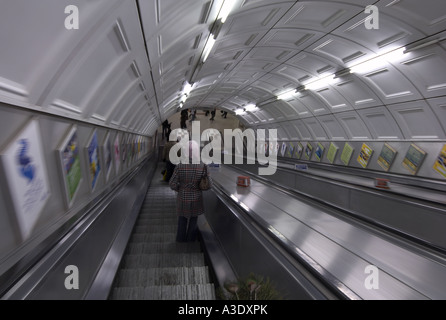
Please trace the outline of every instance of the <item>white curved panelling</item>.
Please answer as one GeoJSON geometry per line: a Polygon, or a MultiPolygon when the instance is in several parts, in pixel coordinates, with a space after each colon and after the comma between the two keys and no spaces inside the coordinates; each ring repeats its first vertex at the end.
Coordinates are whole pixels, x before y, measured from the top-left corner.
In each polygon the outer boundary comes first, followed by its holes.
{"type": "Polygon", "coordinates": [[[342,79],[337,83],[335,85],[336,89],[352,104],[355,109],[372,107],[377,106],[383,104],[378,96],[366,85],[355,75],[350,75],[342,79]]]}
{"type": "Polygon", "coordinates": [[[383,13],[390,15],[397,19],[405,18],[405,22],[410,21],[411,26],[426,34],[433,34],[442,31],[446,28],[446,14],[444,10],[444,4],[442,1],[434,0],[423,0],[420,5],[420,0],[412,0],[396,1],[388,0],[383,2],[383,6],[380,6],[383,13]]]}
{"type": "Polygon", "coordinates": [[[306,29],[299,30],[297,29],[290,29],[282,28],[284,29],[275,28],[267,33],[258,45],[263,46],[267,46],[287,48],[297,52],[305,49],[308,45],[322,37],[324,33],[306,29]]]}
{"type": "Polygon", "coordinates": [[[388,107],[390,111],[393,115],[402,131],[406,139],[444,139],[446,136],[436,116],[425,101],[416,101],[412,102],[393,105],[388,107]]]}
{"type": "Polygon", "coordinates": [[[304,120],[299,120],[292,122],[292,123],[298,132],[302,140],[313,140],[314,138],[311,134],[309,130],[303,121],[304,120]]]}
{"type": "Polygon", "coordinates": [[[313,52],[326,58],[334,63],[342,66],[347,65],[355,64],[358,58],[361,61],[375,56],[375,54],[369,49],[355,42],[353,42],[348,38],[344,38],[330,34],[330,35],[323,38],[318,41],[306,50],[313,52]]]}
{"type": "Polygon", "coordinates": [[[232,35],[251,30],[257,31],[260,30],[268,30],[288,11],[292,4],[291,2],[279,3],[272,3],[265,1],[264,5],[256,7],[246,7],[240,11],[235,11],[233,15],[229,16],[221,31],[224,36],[232,35]]]}
{"type": "Polygon", "coordinates": [[[338,113],[333,115],[338,119],[338,121],[342,126],[347,134],[349,139],[359,139],[357,140],[371,139],[372,136],[364,123],[356,111],[348,111],[350,112],[338,113]]]}
{"type": "Polygon", "coordinates": [[[332,115],[327,115],[318,117],[320,123],[324,129],[327,134],[329,139],[336,140],[345,140],[349,139],[345,131],[336,118],[332,115]]]}
{"type": "Polygon", "coordinates": [[[364,10],[364,6],[359,3],[359,5],[351,5],[344,3],[329,1],[299,1],[292,7],[276,26],[277,28],[286,27],[292,27],[302,29],[314,30],[321,32],[328,32],[334,29],[340,25],[346,20],[350,19],[360,12],[364,10]]]}
{"type": "Polygon", "coordinates": [[[300,140],[301,138],[298,132],[294,126],[291,122],[287,121],[288,122],[281,123],[281,124],[285,129],[288,133],[290,141],[291,140],[300,140]]]}
{"type": "Polygon", "coordinates": [[[134,97],[143,94],[141,87],[139,86],[139,82],[140,81],[136,80],[127,87],[122,92],[119,97],[111,107],[106,117],[107,123],[111,123],[115,125],[121,125],[120,121],[121,121],[123,117],[128,111],[129,106],[134,97]]]}
{"type": "Polygon", "coordinates": [[[377,107],[375,108],[362,109],[357,111],[361,116],[364,121],[369,129],[374,139],[403,139],[404,137],[397,123],[394,119],[392,115],[386,107],[377,107]]]}
{"type": "Polygon", "coordinates": [[[322,89],[313,91],[315,95],[319,96],[319,99],[323,101],[327,105],[329,109],[332,113],[340,112],[354,109],[347,100],[341,95],[332,87],[327,87],[322,89]]]}
{"type": "Polygon", "coordinates": [[[118,69],[121,72],[117,72],[118,76],[113,77],[115,78],[110,79],[108,87],[104,90],[102,95],[102,99],[98,100],[94,108],[94,113],[92,113],[92,117],[99,117],[105,119],[111,114],[113,105],[119,100],[119,97],[122,93],[123,88],[129,88],[137,82],[137,78],[135,74],[131,64],[126,64],[124,71],[122,67],[118,69]]]}
{"type": "Polygon", "coordinates": [[[101,40],[97,42],[81,54],[80,59],[65,69],[65,75],[53,88],[53,94],[60,100],[75,106],[79,109],[79,112],[88,112],[85,108],[94,107],[88,104],[97,91],[97,87],[108,81],[109,79],[104,78],[114,66],[121,56],[125,54],[128,50],[122,45],[121,34],[116,33],[118,29],[115,25],[101,40]]]}
{"type": "Polygon", "coordinates": [[[312,95],[314,94],[308,91],[304,91],[299,97],[299,99],[313,115],[317,116],[326,114],[330,113],[330,111],[327,106],[315,97],[312,95]]]}
{"type": "MultiPolygon", "coordinates": [[[[379,29],[371,30],[366,28],[364,21],[369,15],[364,12],[364,6],[361,13],[332,32],[332,34],[354,42],[378,54],[381,54],[395,48],[400,47],[423,37],[422,33],[412,27],[410,21],[403,22],[395,19],[385,14],[383,10],[379,10],[379,29]]],[[[377,5],[378,9],[384,9],[388,1],[380,1],[377,5]]]]}
{"type": "Polygon", "coordinates": [[[309,130],[313,138],[313,139],[320,140],[327,139],[327,135],[324,129],[321,125],[316,117],[312,117],[312,118],[303,119],[302,121],[303,121],[309,130]]]}
{"type": "Polygon", "coordinates": [[[267,109],[272,118],[272,121],[282,121],[286,119],[285,115],[283,113],[277,104],[277,102],[276,102],[268,105],[267,109]]]}
{"type": "Polygon", "coordinates": [[[446,94],[446,51],[438,46],[434,46],[427,48],[418,50],[408,54],[408,59],[406,59],[399,64],[399,69],[403,71],[405,75],[409,78],[411,82],[415,84],[424,97],[434,97],[446,94]]]}
{"type": "Polygon", "coordinates": [[[428,102],[435,114],[438,120],[442,126],[446,136],[446,97],[442,97],[442,98],[429,99],[428,102]]]}
{"type": "Polygon", "coordinates": [[[389,65],[388,66],[372,72],[363,75],[363,78],[368,82],[370,86],[385,104],[395,103],[419,99],[423,97],[407,78],[402,75],[397,69],[389,65]]]}
{"type": "Polygon", "coordinates": [[[294,108],[287,103],[283,101],[277,101],[276,103],[275,101],[276,108],[280,110],[280,112],[284,115],[286,119],[289,119],[298,116],[298,114],[294,108]]]}

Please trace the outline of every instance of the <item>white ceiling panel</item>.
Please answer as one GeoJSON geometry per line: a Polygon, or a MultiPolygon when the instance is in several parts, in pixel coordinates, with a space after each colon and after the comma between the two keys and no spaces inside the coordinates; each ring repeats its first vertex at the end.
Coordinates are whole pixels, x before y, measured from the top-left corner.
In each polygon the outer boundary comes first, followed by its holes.
{"type": "Polygon", "coordinates": [[[298,132],[294,126],[291,122],[288,121],[280,124],[285,128],[288,133],[290,141],[291,140],[297,140],[301,139],[301,138],[298,132]]]}
{"type": "Polygon", "coordinates": [[[331,34],[316,42],[306,50],[308,51],[322,56],[336,64],[342,66],[348,66],[356,63],[357,59],[363,60],[376,55],[373,51],[364,46],[352,41],[348,38],[344,38],[331,34]]]}
{"type": "Polygon", "coordinates": [[[239,34],[241,32],[246,32],[249,30],[259,31],[260,30],[269,30],[287,11],[293,3],[288,2],[280,3],[272,3],[264,2],[265,5],[255,7],[251,6],[247,7],[240,11],[236,11],[232,16],[230,16],[224,25],[221,32],[225,37],[229,35],[239,34]]]}
{"type": "Polygon", "coordinates": [[[350,139],[364,140],[365,139],[372,139],[372,136],[367,127],[357,112],[353,111],[338,113],[334,115],[342,126],[350,139]]]}
{"type": "Polygon", "coordinates": [[[363,76],[374,90],[385,104],[413,100],[422,98],[422,96],[413,84],[397,70],[389,64],[388,66],[364,75],[363,76]]]}
{"type": "Polygon", "coordinates": [[[398,67],[410,80],[416,86],[423,96],[428,98],[437,96],[446,95],[446,51],[437,46],[432,47],[419,50],[407,54],[407,58],[400,62],[398,67]]]}
{"type": "Polygon", "coordinates": [[[438,120],[442,126],[446,136],[446,97],[440,97],[442,98],[429,99],[428,102],[435,114],[438,120]]]}
{"type": "Polygon", "coordinates": [[[379,97],[364,83],[355,75],[349,75],[348,77],[342,78],[335,84],[336,90],[352,104],[355,109],[372,107],[377,106],[383,104],[379,97]]]}
{"type": "Polygon", "coordinates": [[[319,97],[319,99],[323,101],[329,108],[332,113],[341,112],[354,109],[349,102],[339,93],[332,87],[328,87],[318,90],[314,90],[313,93],[319,97]]]}
{"type": "Polygon", "coordinates": [[[319,122],[317,118],[313,117],[314,118],[309,118],[301,120],[304,122],[311,133],[312,137],[317,140],[323,140],[328,138],[326,133],[324,129],[319,122]]]}
{"type": "Polygon", "coordinates": [[[406,139],[444,139],[446,136],[440,124],[436,115],[425,101],[414,101],[416,102],[411,102],[393,105],[389,106],[389,110],[390,110],[402,131],[406,139]]]}
{"type": "MultiPolygon", "coordinates": [[[[383,53],[419,39],[423,37],[423,34],[419,31],[411,26],[410,22],[406,23],[384,14],[382,10],[379,13],[379,29],[368,29],[365,24],[365,19],[371,15],[365,13],[363,8],[362,13],[345,23],[334,31],[333,30],[332,34],[356,43],[378,54],[383,53]],[[374,31],[379,30],[379,32],[374,31]]],[[[383,3],[381,1],[378,5],[378,9],[382,8],[383,3]]]]}
{"type": "Polygon", "coordinates": [[[329,139],[336,140],[344,140],[348,139],[348,136],[343,128],[339,123],[337,119],[332,115],[327,115],[323,116],[317,117],[324,130],[327,134],[329,139]]]}
{"type": "Polygon", "coordinates": [[[366,124],[374,139],[403,139],[404,137],[397,123],[387,108],[383,107],[372,108],[362,109],[357,111],[366,124]]]}
{"type": "Polygon", "coordinates": [[[313,30],[321,32],[329,32],[353,17],[360,12],[364,10],[364,7],[360,5],[353,5],[339,2],[317,1],[299,1],[293,6],[279,22],[276,26],[279,28],[284,27],[313,30]]]}
{"type": "Polygon", "coordinates": [[[323,115],[329,113],[331,113],[328,106],[327,106],[321,101],[314,96],[313,93],[312,93],[308,91],[304,91],[299,97],[299,99],[312,114],[316,116],[323,115]]]}
{"type": "Polygon", "coordinates": [[[421,2],[418,0],[406,0],[402,1],[386,0],[381,0],[380,5],[381,11],[387,15],[390,15],[396,19],[402,20],[402,16],[404,18],[403,22],[410,21],[411,26],[426,34],[433,34],[442,31],[446,29],[446,13],[444,9],[444,2],[437,0],[424,0],[421,2]]]}
{"type": "Polygon", "coordinates": [[[314,138],[311,134],[311,133],[303,121],[304,120],[297,120],[293,122],[292,123],[298,132],[302,140],[313,140],[314,138]]]}

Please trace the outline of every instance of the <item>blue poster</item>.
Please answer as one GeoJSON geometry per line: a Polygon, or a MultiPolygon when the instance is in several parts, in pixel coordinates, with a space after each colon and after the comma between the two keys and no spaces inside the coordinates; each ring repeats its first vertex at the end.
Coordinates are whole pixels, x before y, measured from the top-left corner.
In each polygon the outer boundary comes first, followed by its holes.
{"type": "Polygon", "coordinates": [[[91,187],[93,191],[95,188],[99,174],[101,170],[100,162],[99,160],[99,156],[98,139],[96,130],[95,130],[92,136],[87,148],[88,150],[88,159],[89,169],[91,181],[91,187]]]}

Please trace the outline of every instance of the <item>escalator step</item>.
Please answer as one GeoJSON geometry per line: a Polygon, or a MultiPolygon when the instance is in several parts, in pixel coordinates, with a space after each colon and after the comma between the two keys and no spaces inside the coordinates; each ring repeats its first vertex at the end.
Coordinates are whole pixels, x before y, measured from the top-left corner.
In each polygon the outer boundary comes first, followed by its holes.
{"type": "Polygon", "coordinates": [[[152,268],[175,267],[197,267],[205,265],[203,253],[177,253],[175,254],[152,254],[130,255],[124,255],[122,263],[122,268],[152,268]]]}
{"type": "Polygon", "coordinates": [[[165,253],[201,253],[201,247],[199,242],[187,243],[183,243],[171,242],[167,243],[161,242],[154,242],[148,243],[140,242],[142,243],[133,242],[128,245],[126,249],[126,254],[142,254],[165,253]]]}
{"type": "Polygon", "coordinates": [[[197,267],[167,268],[136,269],[123,269],[119,272],[117,280],[117,287],[141,287],[173,285],[205,284],[209,283],[208,267],[204,266],[202,267],[197,267]]]}
{"type": "Polygon", "coordinates": [[[113,290],[112,299],[127,300],[215,300],[215,294],[213,284],[197,284],[195,285],[187,285],[165,286],[137,287],[120,287],[113,290]]]}

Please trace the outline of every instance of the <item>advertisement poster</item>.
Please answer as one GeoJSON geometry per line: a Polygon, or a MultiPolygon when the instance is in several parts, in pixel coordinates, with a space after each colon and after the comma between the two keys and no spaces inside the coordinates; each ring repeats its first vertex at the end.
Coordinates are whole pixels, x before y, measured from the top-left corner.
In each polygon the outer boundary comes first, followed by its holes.
{"type": "Polygon", "coordinates": [[[341,156],[341,161],[347,166],[349,163],[352,156],[354,150],[352,146],[350,144],[346,143],[345,143],[341,156]]]}
{"type": "Polygon", "coordinates": [[[323,145],[319,143],[318,143],[315,151],[315,155],[316,159],[320,162],[322,158],[324,150],[325,149],[323,145]]]}
{"type": "Polygon", "coordinates": [[[77,133],[77,126],[72,126],[69,131],[65,138],[59,146],[58,151],[62,169],[63,173],[63,184],[65,189],[67,206],[70,207],[74,199],[77,192],[82,181],[82,175],[80,163],[79,145],[77,133]]]}
{"type": "Polygon", "coordinates": [[[120,164],[120,148],[119,139],[119,135],[117,132],[115,139],[113,147],[114,151],[115,170],[117,176],[118,172],[119,174],[120,164]]]}
{"type": "Polygon", "coordinates": [[[291,158],[293,157],[293,152],[294,154],[295,147],[293,143],[290,143],[288,148],[287,151],[287,156],[291,158]]]}
{"type": "Polygon", "coordinates": [[[396,152],[389,144],[385,143],[378,158],[378,164],[386,171],[388,171],[396,155],[396,152]]]}
{"type": "Polygon", "coordinates": [[[300,159],[302,155],[303,151],[303,145],[299,142],[298,142],[296,147],[295,150],[295,154],[297,159],[300,159]]]}
{"type": "Polygon", "coordinates": [[[33,228],[39,217],[41,212],[50,196],[49,181],[42,146],[39,127],[37,119],[33,119],[28,122],[26,126],[9,144],[1,153],[1,160],[6,178],[8,187],[16,217],[23,239],[28,238],[31,233],[33,228]]]}
{"type": "Polygon", "coordinates": [[[373,151],[369,146],[364,143],[361,148],[360,152],[357,159],[358,163],[364,168],[366,168],[372,155],[373,151]]]}
{"type": "Polygon", "coordinates": [[[121,157],[123,166],[125,165],[127,157],[127,152],[126,137],[124,136],[122,136],[122,140],[121,153],[121,157]]]}
{"type": "Polygon", "coordinates": [[[411,174],[415,175],[418,171],[424,159],[426,154],[424,151],[414,144],[411,144],[403,161],[403,167],[407,169],[411,174]]]}
{"type": "Polygon", "coordinates": [[[440,174],[445,178],[446,178],[446,145],[444,145],[433,166],[434,170],[440,174]]]}
{"type": "Polygon", "coordinates": [[[327,154],[327,158],[331,164],[333,164],[337,153],[338,151],[338,147],[332,143],[330,143],[329,149],[327,154]]]}
{"type": "Polygon", "coordinates": [[[101,171],[101,168],[99,156],[99,150],[97,132],[95,129],[87,145],[88,166],[91,186],[91,188],[92,192],[95,188],[99,175],[101,171]]]}
{"type": "Polygon", "coordinates": [[[285,155],[285,151],[286,153],[287,146],[285,142],[282,143],[281,152],[281,156],[284,157],[285,155]]]}
{"type": "Polygon", "coordinates": [[[108,182],[112,168],[112,148],[110,138],[110,133],[107,133],[105,140],[104,138],[103,149],[103,156],[105,165],[106,181],[107,182],[108,182]]]}
{"type": "Polygon", "coordinates": [[[307,143],[305,150],[305,158],[308,160],[312,159],[311,158],[313,147],[311,144],[312,143],[307,143]]]}

